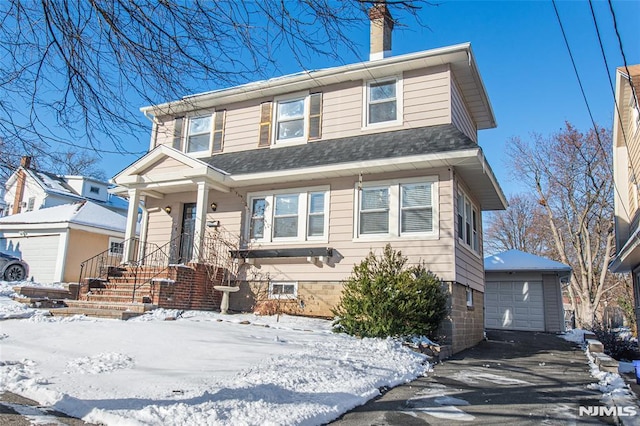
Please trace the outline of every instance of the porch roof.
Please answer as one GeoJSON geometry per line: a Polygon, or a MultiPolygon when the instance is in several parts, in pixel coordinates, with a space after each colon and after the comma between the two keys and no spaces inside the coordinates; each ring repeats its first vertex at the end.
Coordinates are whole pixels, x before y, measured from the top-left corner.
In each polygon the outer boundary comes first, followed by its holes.
{"type": "MultiPolygon", "coordinates": [[[[172,156],[192,164],[189,178],[196,178],[194,172],[202,174],[204,169],[210,179],[227,188],[328,178],[376,173],[450,167],[463,179],[480,203],[482,210],[500,210],[506,208],[506,199],[480,147],[452,124],[386,132],[313,142],[302,145],[256,149],[252,150],[219,154],[203,159],[195,159],[166,146],[159,146],[115,177],[116,183],[125,186],[135,183],[144,185],[144,178],[130,181],[123,176],[134,174],[146,164],[150,165],[161,155],[172,156]]],[[[159,188],[157,178],[152,184],[159,188]]],[[[167,184],[172,179],[166,175],[167,184]]]]}

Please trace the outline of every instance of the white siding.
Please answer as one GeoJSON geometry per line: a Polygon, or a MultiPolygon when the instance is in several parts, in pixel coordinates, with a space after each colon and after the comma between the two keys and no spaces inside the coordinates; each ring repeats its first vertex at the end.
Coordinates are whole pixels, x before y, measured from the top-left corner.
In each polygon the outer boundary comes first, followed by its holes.
{"type": "Polygon", "coordinates": [[[544,302],[545,324],[545,331],[550,332],[564,332],[564,315],[562,301],[561,290],[558,276],[554,274],[543,274],[542,277],[544,288],[544,302]]]}

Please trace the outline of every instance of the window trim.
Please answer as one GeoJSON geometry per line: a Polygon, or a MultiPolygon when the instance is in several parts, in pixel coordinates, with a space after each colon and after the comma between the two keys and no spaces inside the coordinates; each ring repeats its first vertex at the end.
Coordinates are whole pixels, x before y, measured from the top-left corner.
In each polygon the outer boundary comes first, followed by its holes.
{"type": "Polygon", "coordinates": [[[329,230],[330,194],[330,186],[321,186],[285,189],[270,191],[265,191],[250,193],[247,194],[248,206],[246,226],[244,234],[248,241],[253,244],[257,243],[270,245],[275,245],[288,242],[328,242],[329,230]],[[294,237],[274,237],[275,197],[281,195],[290,195],[298,194],[298,235],[294,237]],[[324,222],[323,235],[319,236],[308,236],[309,212],[309,207],[310,195],[316,193],[324,193],[324,222]],[[253,216],[253,199],[265,199],[266,204],[264,214],[264,231],[263,238],[251,238],[251,220],[253,216]]]}
{"type": "MultiPolygon", "coordinates": [[[[208,157],[214,154],[213,145],[214,134],[216,131],[215,125],[216,121],[216,116],[218,112],[226,114],[226,109],[221,109],[219,110],[207,110],[195,112],[187,115],[183,117],[181,141],[181,146],[179,150],[184,154],[197,158],[208,157]],[[188,152],[190,132],[190,126],[193,119],[210,117],[210,125],[209,132],[208,147],[204,150],[188,152]]],[[[224,145],[224,130],[226,118],[225,116],[222,125],[222,148],[224,145]]],[[[215,151],[215,153],[219,153],[223,151],[215,151]]]]}
{"type": "Polygon", "coordinates": [[[353,216],[353,241],[390,241],[397,240],[401,241],[410,240],[439,239],[439,178],[435,175],[421,177],[374,181],[363,183],[356,182],[354,193],[353,216]],[[409,184],[421,184],[431,184],[432,224],[432,230],[425,232],[401,232],[401,186],[409,184]],[[384,234],[360,234],[360,213],[361,193],[360,189],[367,188],[378,188],[385,187],[389,188],[389,232],[384,234]]]}
{"type": "Polygon", "coordinates": [[[480,241],[481,235],[481,221],[480,210],[474,203],[464,190],[458,185],[457,189],[456,204],[456,231],[458,235],[458,240],[462,242],[462,245],[476,254],[481,255],[481,245],[480,241]],[[467,216],[468,211],[470,216],[467,216]],[[467,224],[469,227],[467,230],[467,224]]]}
{"type": "Polygon", "coordinates": [[[124,240],[123,238],[115,237],[109,237],[108,242],[108,255],[116,257],[117,256],[123,256],[124,252],[124,240]],[[119,244],[122,249],[120,253],[112,251],[112,245],[114,244],[119,244]]]}
{"type": "Polygon", "coordinates": [[[403,124],[403,79],[402,75],[393,75],[382,78],[368,80],[364,82],[363,89],[363,100],[362,123],[362,128],[367,129],[383,127],[397,126],[403,124]],[[371,84],[377,84],[390,82],[395,80],[396,88],[396,119],[392,120],[375,123],[369,123],[369,108],[370,88],[371,84]]]}
{"type": "MultiPolygon", "coordinates": [[[[309,133],[310,95],[309,91],[303,91],[276,97],[273,99],[272,122],[272,140],[271,147],[286,146],[305,143],[308,141],[309,133]],[[299,137],[283,139],[278,139],[278,125],[279,121],[278,116],[278,108],[281,103],[295,101],[297,100],[303,100],[304,104],[303,111],[303,136],[299,137]]],[[[285,120],[289,122],[293,120],[285,120]]]]}
{"type": "Polygon", "coordinates": [[[298,298],[298,281],[269,281],[268,297],[269,299],[278,300],[292,300],[298,298]],[[284,286],[293,285],[294,289],[293,294],[281,294],[283,293],[275,294],[273,292],[273,286],[284,286]]]}

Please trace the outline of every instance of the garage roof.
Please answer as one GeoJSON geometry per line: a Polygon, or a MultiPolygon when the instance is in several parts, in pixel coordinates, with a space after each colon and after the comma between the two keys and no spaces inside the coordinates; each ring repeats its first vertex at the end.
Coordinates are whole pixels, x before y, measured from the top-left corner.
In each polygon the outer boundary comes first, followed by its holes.
{"type": "Polygon", "coordinates": [[[500,272],[523,271],[552,272],[565,272],[570,273],[572,269],[570,266],[559,262],[535,255],[518,250],[513,249],[491,256],[484,258],[484,267],[486,272],[500,272]]]}

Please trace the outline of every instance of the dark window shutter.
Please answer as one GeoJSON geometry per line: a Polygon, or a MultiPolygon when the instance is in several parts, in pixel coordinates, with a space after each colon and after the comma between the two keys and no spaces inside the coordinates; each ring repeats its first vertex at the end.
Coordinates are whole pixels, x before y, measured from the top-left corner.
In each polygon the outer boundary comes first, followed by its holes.
{"type": "Polygon", "coordinates": [[[308,139],[311,140],[321,139],[322,109],[322,93],[314,93],[310,95],[310,104],[309,127],[308,139]]]}
{"type": "Polygon", "coordinates": [[[174,134],[172,147],[178,150],[181,150],[182,140],[182,136],[184,117],[176,117],[174,121],[174,134]]]}
{"type": "Polygon", "coordinates": [[[261,104],[260,109],[260,119],[259,136],[259,140],[258,147],[269,146],[271,143],[271,136],[272,114],[272,102],[268,101],[261,104]]]}
{"type": "Polygon", "coordinates": [[[215,116],[213,130],[213,152],[223,152],[223,144],[224,130],[226,114],[226,110],[222,109],[215,112],[215,116]]]}

